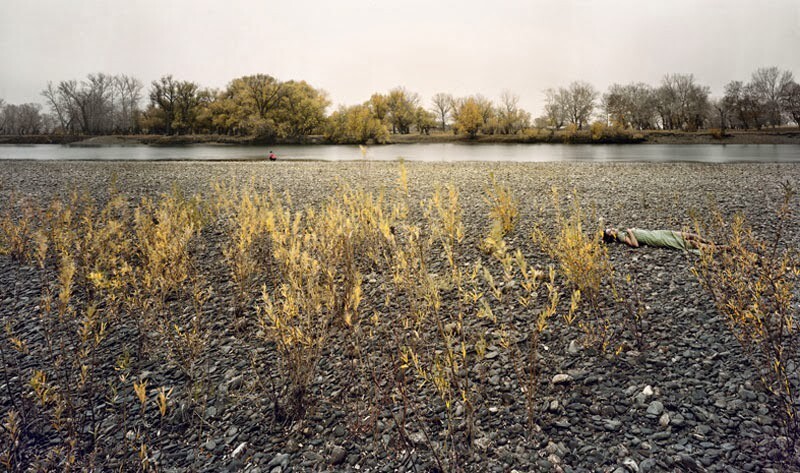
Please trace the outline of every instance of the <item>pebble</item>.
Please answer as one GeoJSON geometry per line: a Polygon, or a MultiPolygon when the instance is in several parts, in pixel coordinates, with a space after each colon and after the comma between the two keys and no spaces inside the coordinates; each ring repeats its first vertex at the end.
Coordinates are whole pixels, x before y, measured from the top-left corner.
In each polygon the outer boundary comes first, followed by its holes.
{"type": "Polygon", "coordinates": [[[655,416],[660,416],[664,410],[664,407],[662,402],[656,400],[651,402],[648,407],[646,411],[648,415],[655,416]]]}
{"type": "Polygon", "coordinates": [[[347,451],[344,447],[340,446],[335,446],[332,451],[330,458],[330,464],[335,466],[343,463],[347,456],[347,451]]]}
{"type": "Polygon", "coordinates": [[[668,413],[664,412],[659,419],[659,423],[662,427],[666,427],[669,425],[670,421],[670,417],[668,413]]]}
{"type": "Polygon", "coordinates": [[[272,471],[275,466],[284,467],[288,465],[289,459],[289,454],[277,453],[268,464],[266,467],[272,471]]]}
{"type": "Polygon", "coordinates": [[[559,373],[561,374],[556,374],[552,379],[552,384],[555,385],[563,384],[571,382],[573,380],[573,376],[569,374],[563,373],[559,373]]]}

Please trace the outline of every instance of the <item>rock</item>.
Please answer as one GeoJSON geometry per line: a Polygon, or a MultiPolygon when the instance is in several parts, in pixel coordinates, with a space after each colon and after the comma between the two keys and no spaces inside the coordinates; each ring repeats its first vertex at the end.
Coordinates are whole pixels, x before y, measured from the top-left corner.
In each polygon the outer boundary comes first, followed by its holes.
{"type": "Polygon", "coordinates": [[[230,379],[228,383],[229,389],[235,390],[241,388],[243,384],[243,377],[241,374],[230,379]]]}
{"type": "Polygon", "coordinates": [[[656,400],[656,401],[651,402],[646,411],[648,415],[655,416],[660,416],[664,410],[664,406],[661,402],[656,400]]]}
{"type": "Polygon", "coordinates": [[[648,385],[642,390],[642,394],[646,397],[650,397],[653,396],[654,392],[652,387],[649,385],[648,385]]]}
{"type": "Polygon", "coordinates": [[[211,439],[204,443],[203,447],[205,450],[210,452],[215,450],[215,449],[217,445],[216,441],[213,439],[211,439]]]}
{"type": "Polygon", "coordinates": [[[559,373],[561,374],[556,374],[552,379],[552,384],[554,385],[565,384],[570,382],[574,379],[571,375],[564,373],[559,373]]]}
{"type": "Polygon", "coordinates": [[[604,429],[608,431],[617,431],[621,428],[622,422],[618,420],[614,419],[610,420],[607,420],[604,424],[604,429]]]}
{"type": "Polygon", "coordinates": [[[758,398],[757,394],[753,391],[747,389],[741,385],[738,391],[738,396],[745,401],[751,402],[757,400],[758,398]]]}
{"type": "Polygon", "coordinates": [[[487,451],[491,445],[491,440],[488,436],[484,436],[474,440],[474,444],[478,449],[483,451],[487,451]]]}
{"type": "Polygon", "coordinates": [[[271,471],[273,471],[275,467],[284,467],[288,465],[289,459],[289,454],[277,453],[268,464],[267,467],[271,471]]]}
{"type": "Polygon", "coordinates": [[[622,463],[626,471],[633,473],[638,473],[640,470],[638,465],[636,461],[631,458],[625,458],[622,463]]]}
{"type": "Polygon", "coordinates": [[[668,426],[670,422],[670,418],[668,413],[664,412],[659,419],[659,423],[662,427],[666,427],[668,426]]]}
{"type": "Polygon", "coordinates": [[[673,425],[679,427],[685,424],[685,418],[681,415],[680,414],[676,414],[671,418],[670,423],[673,425]]]}
{"type": "Polygon", "coordinates": [[[231,454],[232,458],[236,458],[241,455],[244,451],[247,445],[247,442],[241,442],[233,451],[231,454]]]}
{"type": "Polygon", "coordinates": [[[330,465],[338,465],[344,462],[347,456],[347,452],[345,448],[341,446],[337,446],[332,449],[330,460],[330,465]]]}
{"type": "Polygon", "coordinates": [[[427,440],[424,433],[422,432],[415,432],[408,435],[409,440],[416,446],[422,446],[426,445],[426,440],[427,440]]]}
{"type": "Polygon", "coordinates": [[[648,458],[643,460],[639,465],[639,469],[640,473],[648,473],[655,470],[656,466],[656,462],[653,458],[648,458]]]}
{"type": "Polygon", "coordinates": [[[567,351],[568,353],[573,355],[577,354],[581,350],[581,346],[574,340],[572,340],[569,344],[567,351]]]}

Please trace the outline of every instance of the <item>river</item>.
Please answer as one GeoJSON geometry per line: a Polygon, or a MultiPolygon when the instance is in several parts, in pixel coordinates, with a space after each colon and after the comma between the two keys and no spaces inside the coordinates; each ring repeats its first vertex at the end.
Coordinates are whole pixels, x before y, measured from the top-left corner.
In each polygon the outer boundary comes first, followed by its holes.
{"type": "MultiPolygon", "coordinates": [[[[653,144],[631,145],[571,145],[549,144],[464,144],[443,143],[439,144],[406,144],[371,146],[367,148],[366,159],[376,161],[392,161],[400,159],[428,162],[463,162],[468,161],[505,162],[695,162],[718,163],[745,162],[800,162],[800,145],[723,145],[711,144],[689,145],[663,145],[653,144]]],[[[107,161],[122,160],[145,161],[185,160],[196,161],[264,160],[271,150],[278,154],[278,161],[355,161],[363,159],[359,146],[330,145],[292,146],[272,146],[193,145],[164,147],[143,145],[86,147],[55,145],[0,145],[0,160],[96,160],[107,161]]]]}

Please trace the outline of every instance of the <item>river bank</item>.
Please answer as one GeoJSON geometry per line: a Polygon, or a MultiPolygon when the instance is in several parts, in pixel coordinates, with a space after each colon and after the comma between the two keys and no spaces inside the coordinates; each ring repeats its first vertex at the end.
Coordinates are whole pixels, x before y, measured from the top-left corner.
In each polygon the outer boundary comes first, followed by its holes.
{"type": "MultiPolygon", "coordinates": [[[[459,329],[483,335],[485,355],[468,368],[473,382],[474,444],[448,449],[444,434],[451,414],[460,433],[467,421],[463,403],[456,397],[450,414],[431,382],[423,382],[410,367],[392,371],[399,355],[393,339],[370,334],[394,333],[408,309],[403,298],[383,299],[393,275],[375,268],[365,271],[358,348],[345,326],[333,327],[307,395],[312,401],[303,421],[289,422],[277,415],[269,384],[280,367],[275,343],[263,342],[254,306],[235,315],[235,288],[222,252],[230,243],[223,214],[205,222],[190,252],[210,293],[201,315],[210,332],[200,365],[208,367],[207,398],[197,421],[188,405],[189,383],[176,361],[164,355],[165,346],[150,346],[145,354],[119,347],[133,340],[134,327],[109,326],[110,335],[95,355],[101,365],[93,374],[114,384],[123,373],[131,377],[99,405],[96,441],[107,455],[96,458],[97,469],[121,470],[127,465],[141,465],[139,443],[147,442],[146,457],[162,471],[436,471],[441,460],[473,472],[538,471],[728,471],[795,470],[800,466],[785,445],[775,401],[762,389],[751,364],[691,272],[692,255],[661,249],[608,246],[614,269],[636,281],[645,306],[643,344],[635,349],[629,335],[619,332],[625,343],[617,354],[582,347],[582,330],[563,321],[561,310],[544,333],[537,355],[541,361],[533,426],[528,423],[522,384],[511,346],[527,347],[527,339],[501,328],[530,322],[535,310],[521,309],[511,297],[520,284],[507,283],[505,301],[491,304],[495,319],[471,317],[459,329]],[[156,388],[171,389],[167,412],[161,416],[154,402],[140,409],[131,381],[146,378],[155,400],[156,388]],[[120,367],[125,356],[134,359],[130,367],[120,367]]],[[[716,206],[724,213],[742,212],[759,234],[768,234],[782,181],[800,182],[800,164],[432,163],[406,163],[409,220],[424,225],[420,202],[448,183],[458,187],[464,227],[462,262],[481,260],[494,272],[499,266],[478,249],[489,225],[485,193],[491,173],[519,198],[519,221],[506,243],[542,269],[550,262],[529,236],[537,225],[551,235],[554,229],[553,186],[559,189],[566,205],[572,192],[609,225],[678,229],[692,226],[694,215],[707,215],[716,206]]],[[[73,190],[83,191],[101,204],[108,200],[110,187],[123,197],[123,209],[180,189],[212,207],[215,183],[239,192],[289,194],[295,209],[320,205],[344,183],[392,198],[398,195],[399,163],[252,162],[5,162],[0,167],[0,209],[9,209],[13,197],[47,206],[54,198],[68,199],[73,190]]],[[[27,344],[15,370],[49,369],[44,352],[41,294],[52,274],[0,255],[0,322],[27,344]]],[[[62,446],[59,434],[46,422],[29,422],[20,442],[32,459],[49,448],[62,446]]],[[[0,406],[5,413],[20,399],[34,399],[28,376],[10,377],[0,387],[0,406]]],[[[165,302],[175,328],[188,327],[194,311],[189,297],[178,293],[165,302]]],[[[449,318],[459,309],[451,291],[442,286],[442,312],[449,318]]],[[[259,266],[258,281],[276,294],[271,266],[259,266]]],[[[448,271],[443,256],[433,251],[427,271],[442,274],[448,271]]],[[[800,243],[800,230],[794,226],[785,237],[796,246],[800,243]]]]}
{"type": "MultiPolygon", "coordinates": [[[[472,139],[464,135],[445,133],[390,135],[387,144],[460,143],[506,143],[535,144],[542,143],[565,144],[800,144],[800,128],[781,128],[758,130],[728,130],[723,137],[719,132],[708,130],[693,132],[654,130],[640,131],[629,131],[593,137],[588,130],[571,133],[549,130],[533,130],[515,135],[479,135],[472,139]]],[[[320,134],[297,139],[281,140],[269,140],[252,136],[200,135],[113,135],[97,136],[75,135],[38,135],[0,136],[0,144],[66,144],[76,146],[131,146],[140,145],[163,146],[178,146],[195,144],[246,145],[331,145],[320,134]]]]}

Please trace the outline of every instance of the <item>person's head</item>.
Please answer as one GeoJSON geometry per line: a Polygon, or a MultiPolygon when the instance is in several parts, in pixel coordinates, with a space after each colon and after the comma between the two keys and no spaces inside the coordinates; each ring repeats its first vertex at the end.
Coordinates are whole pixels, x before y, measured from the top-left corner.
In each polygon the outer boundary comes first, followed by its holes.
{"type": "Polygon", "coordinates": [[[615,228],[611,227],[604,229],[603,236],[603,241],[608,243],[611,242],[617,241],[618,237],[618,230],[615,228]]]}

